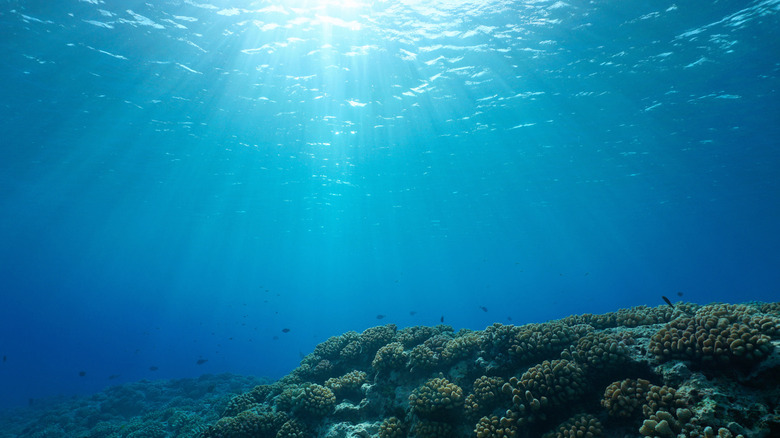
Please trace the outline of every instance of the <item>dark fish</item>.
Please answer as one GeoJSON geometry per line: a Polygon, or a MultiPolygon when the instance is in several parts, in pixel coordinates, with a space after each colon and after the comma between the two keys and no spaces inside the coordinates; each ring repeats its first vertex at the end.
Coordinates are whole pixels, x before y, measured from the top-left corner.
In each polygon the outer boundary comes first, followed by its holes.
{"type": "Polygon", "coordinates": [[[4,355],[3,358],[3,362],[6,362],[7,360],[7,356],[4,355]]]}
{"type": "Polygon", "coordinates": [[[111,380],[118,378],[120,375],[113,374],[115,375],[110,375],[108,378],[111,380]]]}
{"type": "Polygon", "coordinates": [[[84,377],[86,374],[86,372],[85,371],[81,371],[78,373],[80,377],[84,377]]]}
{"type": "Polygon", "coordinates": [[[480,306],[480,309],[484,312],[488,312],[488,309],[484,306],[480,306]]]}
{"type": "Polygon", "coordinates": [[[284,333],[289,333],[290,331],[290,329],[288,328],[283,328],[282,331],[284,333]]]}
{"type": "Polygon", "coordinates": [[[674,306],[670,300],[665,296],[662,296],[662,298],[669,306],[674,307],[674,306]]]}
{"type": "Polygon", "coordinates": [[[198,365],[201,365],[209,361],[205,359],[200,359],[196,361],[197,366],[198,365]]]}
{"type": "Polygon", "coordinates": [[[156,366],[150,366],[149,369],[151,371],[157,371],[159,368],[156,366]]]}
{"type": "Polygon", "coordinates": [[[444,321],[444,316],[441,316],[440,321],[441,322],[443,323],[444,321]]]}
{"type": "Polygon", "coordinates": [[[417,311],[411,311],[409,312],[410,316],[413,316],[417,314],[417,311]]]}
{"type": "Polygon", "coordinates": [[[380,320],[385,318],[385,315],[379,314],[376,317],[376,319],[380,320]]]}
{"type": "Polygon", "coordinates": [[[512,317],[510,316],[508,316],[507,319],[508,321],[512,321],[512,317]]]}
{"type": "Polygon", "coordinates": [[[678,297],[682,297],[683,296],[683,292],[679,291],[677,293],[678,297]]]}

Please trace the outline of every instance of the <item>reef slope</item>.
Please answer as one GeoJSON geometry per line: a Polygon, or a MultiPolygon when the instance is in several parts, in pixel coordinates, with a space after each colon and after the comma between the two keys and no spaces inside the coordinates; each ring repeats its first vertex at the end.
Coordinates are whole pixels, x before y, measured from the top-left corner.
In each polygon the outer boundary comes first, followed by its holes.
{"type": "Polygon", "coordinates": [[[461,330],[455,333],[450,326],[396,328],[391,324],[336,336],[317,346],[290,375],[271,385],[261,385],[232,399],[219,420],[201,433],[204,438],[247,437],[376,437],[380,438],[511,437],[742,437],[750,438],[780,436],[780,415],[778,411],[780,368],[780,303],[712,304],[703,306],[682,303],[651,308],[642,306],[601,315],[584,314],[544,323],[519,326],[495,324],[481,331],[461,330]]]}
{"type": "Polygon", "coordinates": [[[399,328],[390,324],[335,336],[318,345],[291,373],[275,383],[253,384],[247,378],[235,377],[240,384],[225,385],[214,376],[187,383],[190,388],[224,388],[220,393],[192,390],[203,398],[187,398],[180,394],[155,407],[138,410],[128,408],[143,390],[141,383],[114,388],[81,404],[78,411],[39,411],[17,419],[17,431],[3,436],[178,437],[224,438],[233,437],[306,438],[425,438],[476,437],[480,438],[637,437],[729,437],[760,438],[780,436],[780,303],[708,304],[681,303],[650,308],[642,306],[601,315],[583,314],[543,323],[518,326],[495,324],[481,331],[455,330],[446,325],[399,328]]]}

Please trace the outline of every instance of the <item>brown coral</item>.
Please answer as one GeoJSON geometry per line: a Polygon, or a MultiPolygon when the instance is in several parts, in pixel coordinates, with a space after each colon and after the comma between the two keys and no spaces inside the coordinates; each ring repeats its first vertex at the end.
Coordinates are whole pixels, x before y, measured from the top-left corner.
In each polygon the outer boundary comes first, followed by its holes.
{"type": "Polygon", "coordinates": [[[571,353],[572,357],[587,370],[593,372],[603,371],[617,368],[628,362],[628,349],[615,337],[609,334],[601,332],[602,333],[589,333],[578,340],[575,347],[571,353]]]}
{"type": "Polygon", "coordinates": [[[336,402],[335,396],[331,390],[323,386],[316,384],[310,384],[299,391],[292,399],[293,407],[293,411],[302,416],[317,417],[315,418],[323,417],[332,412],[336,402]]]}
{"type": "Polygon", "coordinates": [[[624,379],[626,380],[611,383],[606,389],[601,404],[606,408],[610,416],[621,418],[636,418],[641,411],[647,418],[661,409],[671,411],[688,406],[685,398],[678,394],[674,387],[653,385],[649,381],[642,379],[624,379]]]}
{"type": "Polygon", "coordinates": [[[252,397],[250,393],[235,395],[229,402],[225,410],[220,417],[232,417],[238,415],[238,414],[251,408],[257,406],[258,402],[252,397]]]}
{"type": "Polygon", "coordinates": [[[474,381],[473,388],[473,393],[467,396],[465,402],[465,408],[470,418],[474,418],[489,412],[493,410],[502,400],[507,395],[503,394],[502,388],[505,382],[503,378],[499,377],[495,377],[481,376],[474,381]]]}
{"type": "Polygon", "coordinates": [[[477,438],[513,438],[517,436],[517,425],[513,418],[492,416],[490,417],[482,417],[476,425],[474,431],[477,438]]]}
{"type": "Polygon", "coordinates": [[[325,387],[331,390],[335,394],[341,397],[346,397],[360,394],[362,385],[367,383],[367,375],[364,371],[354,370],[340,377],[328,379],[325,383],[325,387]]]}
{"type": "Polygon", "coordinates": [[[687,406],[687,401],[685,397],[678,393],[675,388],[665,385],[652,385],[647,392],[645,403],[642,408],[646,417],[660,410],[667,410],[673,412],[678,408],[683,408],[687,406]]]}
{"type": "Polygon", "coordinates": [[[451,362],[471,356],[479,350],[481,342],[481,335],[474,333],[469,333],[450,340],[446,343],[441,355],[441,359],[446,362],[451,362]]]}
{"type": "Polygon", "coordinates": [[[438,363],[438,356],[431,348],[424,344],[422,344],[414,347],[409,354],[409,367],[411,372],[422,371],[434,368],[438,363]]]}
{"type": "Polygon", "coordinates": [[[578,414],[561,423],[555,430],[543,435],[543,438],[594,438],[602,436],[603,433],[602,426],[598,419],[589,414],[578,414]]]}
{"type": "Polygon", "coordinates": [[[394,340],[403,344],[405,348],[412,348],[417,345],[421,344],[428,339],[443,332],[452,331],[452,327],[440,325],[436,327],[420,326],[407,327],[397,331],[394,340]]]}
{"type": "Polygon", "coordinates": [[[609,416],[620,418],[633,418],[638,416],[642,411],[642,406],[646,404],[646,400],[652,384],[648,381],[643,379],[624,379],[626,380],[613,382],[606,387],[601,404],[607,409],[609,416]]]}
{"type": "Polygon", "coordinates": [[[276,433],[276,438],[306,438],[308,435],[305,426],[296,420],[292,419],[284,423],[280,428],[277,434],[276,433]]]}
{"type": "Polygon", "coordinates": [[[514,405],[523,413],[528,410],[532,412],[545,408],[557,407],[578,399],[585,392],[585,384],[584,373],[581,367],[574,362],[564,359],[549,361],[545,361],[529,369],[518,379],[514,377],[507,383],[502,388],[505,393],[511,394],[514,405]]]}
{"type": "Polygon", "coordinates": [[[421,386],[415,389],[409,397],[410,408],[419,415],[428,415],[442,413],[447,411],[451,411],[463,405],[463,392],[461,388],[453,383],[444,378],[439,377],[428,380],[421,386]]]}
{"type": "Polygon", "coordinates": [[[234,417],[226,417],[219,420],[202,435],[205,437],[234,437],[253,436],[261,438],[268,438],[275,437],[279,429],[288,419],[285,414],[251,410],[247,410],[240,413],[234,417]]]}
{"type": "Polygon", "coordinates": [[[704,366],[714,366],[726,364],[749,365],[760,361],[772,351],[771,337],[778,333],[778,319],[771,316],[758,314],[756,309],[743,305],[734,305],[717,304],[701,307],[693,317],[683,317],[672,321],[652,336],[649,346],[650,351],[661,361],[672,359],[692,360],[704,366]]]}
{"type": "Polygon", "coordinates": [[[395,324],[387,324],[387,325],[368,328],[360,335],[360,341],[364,349],[363,353],[368,357],[372,357],[377,350],[382,346],[387,344],[392,341],[395,335],[397,328],[395,324]]]}
{"type": "Polygon", "coordinates": [[[677,409],[677,417],[667,411],[662,410],[657,412],[644,421],[638,432],[644,436],[663,438],[673,438],[678,436],[682,432],[686,431],[687,420],[691,418],[691,414],[689,410],[685,409],[677,409]]]}
{"type": "Polygon", "coordinates": [[[445,422],[422,419],[415,423],[413,429],[413,433],[416,438],[451,438],[453,435],[453,428],[449,423],[445,422]]]}
{"type": "Polygon", "coordinates": [[[304,362],[310,361],[315,363],[323,359],[337,359],[341,350],[350,342],[356,340],[361,336],[352,330],[339,336],[334,336],[329,338],[324,342],[317,345],[312,353],[305,358],[304,357],[304,362]]]}
{"type": "Polygon", "coordinates": [[[508,351],[510,357],[519,363],[527,363],[542,358],[555,356],[586,333],[593,329],[588,325],[570,325],[556,321],[537,324],[529,324],[520,328],[515,334],[508,351]]]}
{"type": "Polygon", "coordinates": [[[380,372],[394,370],[398,370],[402,369],[406,362],[406,356],[403,345],[399,342],[392,342],[378,349],[372,363],[372,368],[376,371],[380,372]]]}
{"type": "Polygon", "coordinates": [[[396,417],[391,417],[384,420],[380,426],[378,434],[379,438],[405,438],[406,434],[404,426],[402,422],[396,417]]]}

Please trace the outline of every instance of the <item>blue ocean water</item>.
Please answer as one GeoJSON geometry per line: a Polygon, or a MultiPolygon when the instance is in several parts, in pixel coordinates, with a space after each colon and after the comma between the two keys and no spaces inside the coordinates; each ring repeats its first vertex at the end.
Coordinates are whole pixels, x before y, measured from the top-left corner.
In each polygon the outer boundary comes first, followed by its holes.
{"type": "Polygon", "coordinates": [[[777,301],[780,276],[780,100],[780,0],[694,2],[598,1],[216,1],[0,1],[0,135],[0,356],[0,407],[20,406],[40,397],[94,392],[119,382],[229,372],[277,378],[291,371],[316,344],[341,333],[387,323],[481,329],[495,322],[520,324],[632,306],[662,304],[661,297],[696,302],[777,301]]]}

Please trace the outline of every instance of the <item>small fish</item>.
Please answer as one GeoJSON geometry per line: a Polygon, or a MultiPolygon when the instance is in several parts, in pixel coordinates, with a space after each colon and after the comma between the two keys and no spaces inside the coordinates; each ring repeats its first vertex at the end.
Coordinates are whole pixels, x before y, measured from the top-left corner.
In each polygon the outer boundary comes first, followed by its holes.
{"type": "Polygon", "coordinates": [[[444,316],[441,316],[440,321],[441,322],[443,323],[444,321],[444,316]]]}
{"type": "Polygon", "coordinates": [[[677,293],[678,297],[682,297],[683,296],[683,292],[682,291],[678,291],[677,293]]]}
{"type": "Polygon", "coordinates": [[[278,340],[279,338],[278,336],[274,335],[272,339],[274,340],[278,340]]]}
{"type": "Polygon", "coordinates": [[[417,314],[417,311],[411,311],[409,312],[410,316],[413,316],[417,314]]]}
{"type": "Polygon", "coordinates": [[[380,320],[385,318],[385,315],[381,314],[378,314],[376,317],[376,319],[380,320]]]}
{"type": "Polygon", "coordinates": [[[4,354],[2,362],[3,360],[4,364],[7,360],[7,355],[6,357],[4,354]]]}
{"type": "Polygon", "coordinates": [[[480,306],[479,308],[484,312],[488,312],[488,309],[484,306],[480,306]]]}
{"type": "Polygon", "coordinates": [[[156,366],[150,366],[149,369],[151,371],[157,371],[159,368],[156,366]]]}
{"type": "Polygon", "coordinates": [[[196,361],[197,366],[198,365],[201,365],[209,361],[206,359],[200,359],[196,361]]]}
{"type": "Polygon", "coordinates": [[[512,317],[511,316],[507,316],[507,320],[510,321],[512,321],[512,317]]]}
{"type": "Polygon", "coordinates": [[[115,379],[121,376],[119,375],[113,374],[108,377],[110,381],[111,380],[115,379]]]}
{"type": "Polygon", "coordinates": [[[291,330],[288,328],[283,328],[281,331],[284,333],[289,333],[291,330]]]}
{"type": "Polygon", "coordinates": [[[670,300],[665,296],[662,296],[662,298],[667,304],[673,308],[674,306],[670,300]]]}
{"type": "Polygon", "coordinates": [[[79,374],[80,377],[84,377],[86,374],[86,372],[84,371],[80,371],[79,374]]]}

